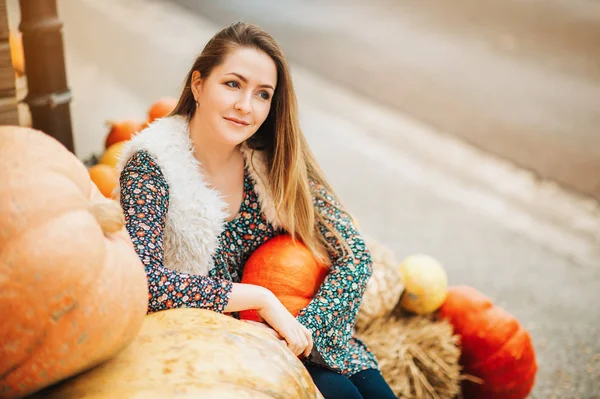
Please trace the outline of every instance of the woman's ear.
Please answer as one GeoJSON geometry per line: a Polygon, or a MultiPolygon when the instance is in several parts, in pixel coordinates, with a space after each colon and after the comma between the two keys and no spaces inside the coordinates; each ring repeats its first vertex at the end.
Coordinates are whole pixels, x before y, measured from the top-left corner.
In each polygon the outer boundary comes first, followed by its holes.
{"type": "Polygon", "coordinates": [[[197,99],[201,91],[203,81],[199,72],[197,71],[193,71],[191,80],[190,84],[191,90],[195,98],[197,99]]]}

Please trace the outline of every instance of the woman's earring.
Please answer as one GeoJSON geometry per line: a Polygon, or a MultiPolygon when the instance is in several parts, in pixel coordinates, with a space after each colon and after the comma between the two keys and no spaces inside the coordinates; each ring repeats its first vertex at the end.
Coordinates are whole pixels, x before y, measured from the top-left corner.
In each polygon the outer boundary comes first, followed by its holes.
{"type": "Polygon", "coordinates": [[[196,101],[195,104],[196,108],[197,108],[199,104],[198,105],[198,101],[196,101]]]}

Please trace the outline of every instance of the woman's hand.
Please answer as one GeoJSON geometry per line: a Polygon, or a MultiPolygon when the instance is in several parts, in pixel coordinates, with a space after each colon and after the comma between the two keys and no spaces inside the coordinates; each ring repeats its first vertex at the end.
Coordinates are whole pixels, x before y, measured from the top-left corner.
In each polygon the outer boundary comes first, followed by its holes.
{"type": "Polygon", "coordinates": [[[249,324],[251,324],[263,329],[271,335],[279,340],[285,341],[283,337],[276,331],[268,325],[262,322],[258,322],[253,320],[241,320],[249,324]]]}
{"type": "Polygon", "coordinates": [[[265,305],[257,310],[258,314],[266,321],[279,336],[285,340],[289,349],[297,356],[303,355],[308,356],[312,350],[313,344],[312,336],[311,332],[300,323],[296,319],[281,303],[278,298],[273,295],[266,298],[265,305]]]}

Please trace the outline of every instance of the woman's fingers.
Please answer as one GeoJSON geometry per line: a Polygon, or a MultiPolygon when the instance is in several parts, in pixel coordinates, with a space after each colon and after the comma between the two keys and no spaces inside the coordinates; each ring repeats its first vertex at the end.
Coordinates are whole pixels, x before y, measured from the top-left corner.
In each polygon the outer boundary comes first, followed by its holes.
{"type": "Polygon", "coordinates": [[[306,327],[298,323],[297,327],[288,332],[284,333],[285,337],[267,324],[250,320],[244,320],[244,322],[255,325],[267,330],[271,335],[280,340],[284,340],[291,351],[297,356],[303,355],[308,357],[312,350],[313,345],[312,334],[306,327]]]}
{"type": "Polygon", "coordinates": [[[270,328],[275,337],[279,339],[280,340],[284,340],[283,336],[278,332],[275,330],[271,328],[270,328]]]}
{"type": "Polygon", "coordinates": [[[309,356],[312,350],[314,344],[311,331],[306,328],[304,328],[304,332],[308,343],[306,349],[303,354],[304,354],[305,357],[309,356]]]}
{"type": "Polygon", "coordinates": [[[299,331],[296,331],[296,350],[294,351],[294,355],[299,356],[304,350],[304,349],[306,346],[302,339],[302,336],[299,331]]]}
{"type": "Polygon", "coordinates": [[[300,328],[296,331],[298,342],[299,342],[298,351],[295,356],[299,356],[302,355],[306,351],[309,346],[309,341],[307,336],[306,335],[304,327],[300,325],[300,328]]]}
{"type": "Polygon", "coordinates": [[[299,356],[305,351],[308,346],[308,341],[303,331],[299,331],[299,335],[300,343],[299,353],[296,355],[299,356]]]}
{"type": "Polygon", "coordinates": [[[294,355],[298,356],[304,351],[305,347],[302,341],[302,334],[298,330],[294,329],[294,330],[290,331],[289,335],[286,339],[289,348],[294,354],[294,355]]]}

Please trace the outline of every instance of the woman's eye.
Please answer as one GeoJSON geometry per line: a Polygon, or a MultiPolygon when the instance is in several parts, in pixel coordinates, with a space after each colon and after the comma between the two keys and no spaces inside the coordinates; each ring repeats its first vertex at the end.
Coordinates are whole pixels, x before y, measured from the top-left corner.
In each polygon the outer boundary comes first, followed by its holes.
{"type": "Polygon", "coordinates": [[[233,88],[237,88],[239,87],[239,83],[235,81],[228,81],[230,82],[226,82],[226,86],[227,85],[233,88]]]}
{"type": "Polygon", "coordinates": [[[269,100],[270,96],[268,92],[264,91],[261,91],[259,94],[259,96],[265,100],[269,100]]]}

